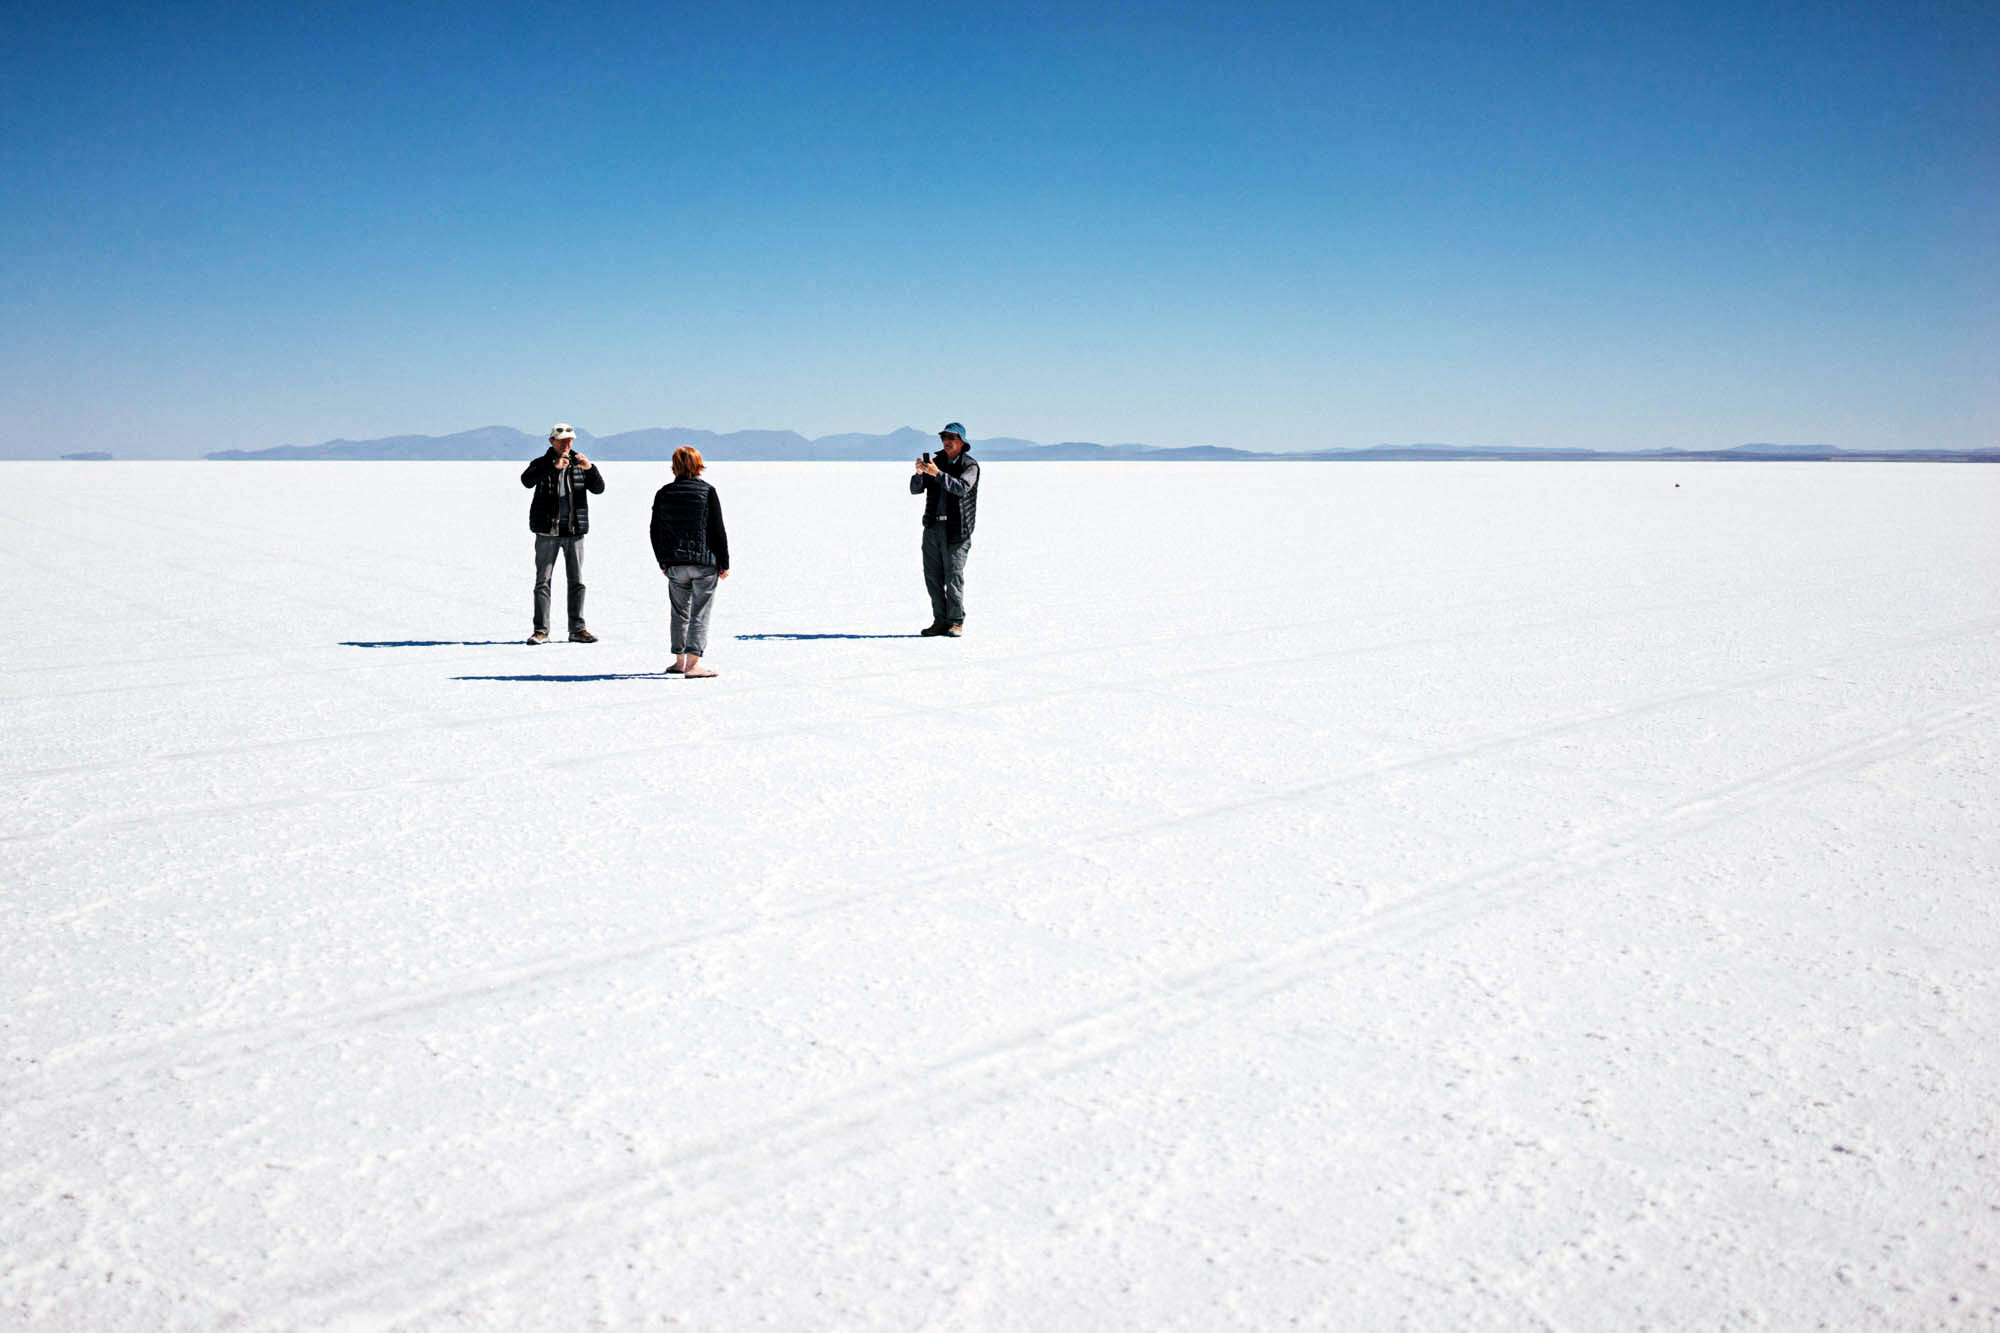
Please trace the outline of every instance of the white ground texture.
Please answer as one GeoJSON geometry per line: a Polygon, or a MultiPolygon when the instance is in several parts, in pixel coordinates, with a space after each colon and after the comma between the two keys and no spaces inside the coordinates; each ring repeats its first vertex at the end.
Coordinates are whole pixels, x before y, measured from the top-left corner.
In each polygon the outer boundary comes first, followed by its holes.
{"type": "Polygon", "coordinates": [[[517,464],[12,464],[0,508],[14,591],[3,644],[6,800],[0,834],[0,1326],[58,1330],[247,1328],[1698,1329],[1983,1327],[2000,1311],[2000,466],[1639,464],[993,465],[986,472],[963,640],[925,640],[917,510],[901,464],[716,465],[737,566],[717,598],[707,682],[664,677],[666,591],[644,535],[663,464],[607,464],[585,565],[596,643],[526,647],[532,555],[517,464]]]}

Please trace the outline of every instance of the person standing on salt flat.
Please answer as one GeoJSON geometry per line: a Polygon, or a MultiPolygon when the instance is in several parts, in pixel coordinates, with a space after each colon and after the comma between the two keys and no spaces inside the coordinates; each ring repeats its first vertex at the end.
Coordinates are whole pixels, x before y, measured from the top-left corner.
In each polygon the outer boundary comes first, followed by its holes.
{"type": "Polygon", "coordinates": [[[698,449],[681,446],[671,456],[675,480],[657,491],[653,504],[650,534],[655,556],[670,585],[670,645],[676,657],[666,674],[681,674],[686,678],[711,678],[717,673],[700,665],[706,642],[708,620],[717,583],[729,576],[729,552],[721,505],[715,489],[700,476],[706,466],[698,449]]]}
{"type": "Polygon", "coordinates": [[[962,424],[953,421],[940,430],[941,452],[935,456],[927,452],[920,457],[910,482],[910,494],[925,496],[922,546],[924,575],[933,610],[932,623],[919,632],[925,636],[960,637],[964,619],[964,569],[970,550],[975,521],[979,466],[969,451],[962,424]]]}
{"type": "Polygon", "coordinates": [[[559,423],[551,429],[548,452],[529,463],[521,476],[521,485],[533,489],[528,523],[536,536],[536,575],[532,632],[526,643],[533,645],[547,643],[553,566],[559,550],[564,557],[567,579],[569,638],[572,642],[593,643],[598,640],[585,626],[583,613],[585,589],[582,579],[583,539],[589,528],[588,495],[602,493],[605,485],[600,470],[574,448],[575,432],[570,425],[559,423]]]}

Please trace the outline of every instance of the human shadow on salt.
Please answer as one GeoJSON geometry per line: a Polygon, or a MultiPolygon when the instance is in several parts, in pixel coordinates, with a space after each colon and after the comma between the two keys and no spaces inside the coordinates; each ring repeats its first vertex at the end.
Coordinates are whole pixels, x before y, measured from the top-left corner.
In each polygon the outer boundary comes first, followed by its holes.
{"type": "Polygon", "coordinates": [[[440,641],[418,640],[396,641],[342,641],[341,646],[372,649],[479,646],[497,646],[521,643],[520,639],[473,641],[440,641]]]}
{"type": "Polygon", "coordinates": [[[755,633],[735,635],[738,640],[751,641],[801,641],[824,640],[874,640],[919,638],[924,636],[915,633],[883,634],[831,633],[755,633]]]}
{"type": "Polygon", "coordinates": [[[511,682],[530,683],[581,683],[632,680],[660,680],[673,678],[663,672],[645,672],[641,673],[535,674],[457,676],[450,678],[456,681],[511,682]]]}

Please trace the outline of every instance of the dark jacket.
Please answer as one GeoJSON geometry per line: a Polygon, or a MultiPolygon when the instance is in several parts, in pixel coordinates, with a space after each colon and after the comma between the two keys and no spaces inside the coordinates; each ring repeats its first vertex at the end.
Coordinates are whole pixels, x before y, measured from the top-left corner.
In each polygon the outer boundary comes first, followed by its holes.
{"type": "Polygon", "coordinates": [[[728,544],[719,497],[714,488],[700,477],[685,477],[660,488],[653,502],[650,536],[657,562],[663,569],[673,565],[713,566],[722,571],[730,569],[728,544]]]}
{"type": "Polygon", "coordinates": [[[521,476],[521,485],[534,489],[528,521],[532,531],[539,535],[585,535],[589,529],[588,495],[602,493],[605,486],[601,468],[593,462],[588,470],[580,470],[573,464],[564,468],[554,467],[556,451],[552,448],[542,456],[529,463],[521,476]],[[565,492],[570,503],[570,522],[563,525],[561,517],[565,492]]]}
{"type": "Polygon", "coordinates": [[[956,460],[948,459],[942,451],[932,454],[932,460],[940,470],[940,476],[932,477],[919,473],[912,473],[910,488],[911,494],[924,494],[926,498],[924,526],[944,522],[947,542],[955,545],[970,539],[973,534],[976,518],[979,466],[968,449],[960,452],[956,460]]]}

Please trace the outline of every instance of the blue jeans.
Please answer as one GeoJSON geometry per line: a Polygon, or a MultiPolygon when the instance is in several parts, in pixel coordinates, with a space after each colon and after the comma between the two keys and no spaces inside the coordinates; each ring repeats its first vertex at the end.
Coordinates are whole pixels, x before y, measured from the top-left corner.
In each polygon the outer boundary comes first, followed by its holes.
{"type": "Polygon", "coordinates": [[[708,619],[719,578],[718,567],[705,565],[673,565],[666,568],[670,598],[670,641],[672,651],[677,655],[687,654],[699,657],[705,653],[708,619]]]}

